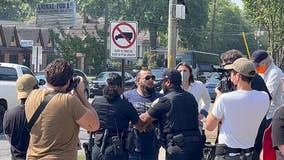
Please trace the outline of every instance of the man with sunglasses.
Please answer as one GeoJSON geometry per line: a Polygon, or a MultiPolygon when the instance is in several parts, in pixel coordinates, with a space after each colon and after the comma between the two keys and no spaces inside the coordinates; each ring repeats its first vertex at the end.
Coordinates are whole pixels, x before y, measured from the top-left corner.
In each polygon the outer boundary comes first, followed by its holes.
{"type": "Polygon", "coordinates": [[[7,110],[4,115],[3,124],[4,133],[11,145],[11,159],[16,160],[25,160],[30,137],[29,132],[26,128],[27,126],[27,122],[25,114],[25,102],[27,98],[31,91],[38,88],[38,84],[37,79],[33,76],[29,74],[24,74],[24,75],[18,78],[16,82],[16,86],[18,97],[20,101],[20,105],[11,109],[7,110]]]}
{"type": "Polygon", "coordinates": [[[180,72],[175,69],[167,69],[163,75],[163,81],[162,86],[165,96],[161,97],[154,101],[149,110],[143,114],[140,115],[141,120],[148,124],[153,122],[158,121],[161,131],[163,146],[166,150],[166,160],[201,160],[202,156],[202,152],[204,143],[202,139],[201,134],[199,130],[198,115],[198,106],[197,102],[192,94],[182,89],[181,86],[182,81],[180,72]]]}
{"type": "MultiPolygon", "coordinates": [[[[149,127],[146,132],[140,132],[134,129],[133,130],[133,126],[129,127],[128,139],[129,159],[132,160],[157,160],[160,146],[160,143],[157,137],[156,133],[157,129],[153,126],[149,127]]],[[[136,82],[137,88],[124,93],[124,97],[134,106],[137,111],[139,115],[147,111],[151,105],[154,100],[162,96],[160,93],[156,92],[154,86],[155,76],[148,70],[142,69],[144,70],[139,71],[136,77],[136,82]]]]}

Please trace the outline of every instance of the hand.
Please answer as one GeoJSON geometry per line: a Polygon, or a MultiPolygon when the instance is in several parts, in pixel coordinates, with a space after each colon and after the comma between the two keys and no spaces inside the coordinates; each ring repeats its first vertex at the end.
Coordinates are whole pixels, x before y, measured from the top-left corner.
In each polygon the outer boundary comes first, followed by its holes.
{"type": "Polygon", "coordinates": [[[204,115],[199,113],[198,116],[198,120],[202,120],[205,116],[204,115]]]}
{"type": "Polygon", "coordinates": [[[76,88],[74,88],[71,92],[71,94],[79,96],[80,94],[80,96],[84,96],[85,85],[82,77],[80,76],[76,77],[80,79],[79,83],[78,83],[76,88]]]}

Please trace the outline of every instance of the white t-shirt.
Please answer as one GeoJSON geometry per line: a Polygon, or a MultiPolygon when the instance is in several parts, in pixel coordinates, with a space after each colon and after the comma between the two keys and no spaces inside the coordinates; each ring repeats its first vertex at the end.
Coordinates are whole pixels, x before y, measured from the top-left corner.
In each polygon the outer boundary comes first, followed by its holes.
{"type": "Polygon", "coordinates": [[[269,107],[269,98],[268,94],[263,91],[259,91],[253,90],[249,91],[243,90],[238,90],[231,92],[222,94],[218,99],[215,104],[214,108],[212,109],[212,113],[215,118],[221,119],[222,122],[219,134],[219,144],[225,144],[229,147],[234,148],[239,148],[246,149],[254,146],[255,139],[257,135],[258,129],[262,120],[267,112],[269,107]]]}

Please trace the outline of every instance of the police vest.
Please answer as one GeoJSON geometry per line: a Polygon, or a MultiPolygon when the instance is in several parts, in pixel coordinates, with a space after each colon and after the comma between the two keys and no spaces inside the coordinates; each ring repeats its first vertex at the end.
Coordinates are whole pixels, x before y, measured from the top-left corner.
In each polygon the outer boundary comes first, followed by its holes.
{"type": "Polygon", "coordinates": [[[193,95],[185,91],[180,88],[181,89],[176,89],[172,91],[165,96],[170,102],[171,106],[169,111],[166,115],[165,121],[164,123],[163,132],[167,134],[167,133],[171,133],[171,134],[188,131],[198,131],[198,105],[193,95]]]}

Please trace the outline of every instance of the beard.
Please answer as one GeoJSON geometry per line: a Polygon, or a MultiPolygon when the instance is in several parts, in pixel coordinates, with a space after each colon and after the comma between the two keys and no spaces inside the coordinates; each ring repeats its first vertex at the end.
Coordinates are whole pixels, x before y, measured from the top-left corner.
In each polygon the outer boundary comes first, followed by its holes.
{"type": "Polygon", "coordinates": [[[155,92],[155,88],[153,87],[151,87],[143,85],[141,86],[142,92],[146,95],[150,95],[154,93],[155,92]]]}

